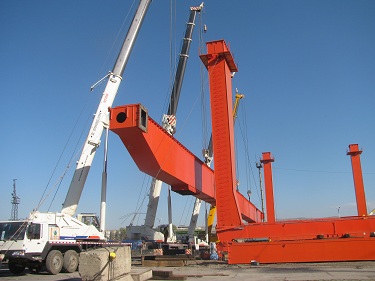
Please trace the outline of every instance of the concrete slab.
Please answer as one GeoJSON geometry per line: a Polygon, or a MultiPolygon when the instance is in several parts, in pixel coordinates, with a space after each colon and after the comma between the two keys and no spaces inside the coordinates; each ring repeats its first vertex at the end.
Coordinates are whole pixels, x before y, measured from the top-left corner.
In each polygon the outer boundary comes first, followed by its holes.
{"type": "Polygon", "coordinates": [[[124,246],[126,247],[120,246],[122,247],[110,247],[97,249],[84,252],[80,253],[79,266],[79,273],[83,281],[89,280],[106,281],[118,278],[123,281],[132,280],[130,273],[131,267],[131,262],[130,247],[124,246]]]}
{"type": "Polygon", "coordinates": [[[134,281],[143,281],[148,280],[152,278],[152,271],[151,269],[139,268],[132,268],[131,272],[130,273],[134,281]]]}

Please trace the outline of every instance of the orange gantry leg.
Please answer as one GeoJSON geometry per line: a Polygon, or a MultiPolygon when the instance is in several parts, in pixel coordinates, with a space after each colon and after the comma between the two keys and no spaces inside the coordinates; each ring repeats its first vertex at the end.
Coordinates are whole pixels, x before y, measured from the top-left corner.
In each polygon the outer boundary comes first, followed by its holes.
{"type": "Polygon", "coordinates": [[[361,165],[360,160],[360,156],[362,152],[358,147],[358,144],[353,144],[349,145],[349,150],[346,154],[351,156],[352,169],[353,173],[353,177],[355,190],[357,206],[358,216],[365,216],[368,214],[367,210],[365,194],[363,180],[361,165]]]}
{"type": "Polygon", "coordinates": [[[207,43],[207,54],[200,56],[207,69],[209,74],[211,109],[212,120],[218,120],[217,122],[213,121],[212,126],[213,149],[215,173],[216,198],[217,214],[217,223],[216,230],[220,240],[220,229],[237,228],[243,224],[239,210],[239,205],[236,193],[236,175],[235,164],[234,141],[234,136],[232,104],[232,73],[237,71],[237,67],[231,54],[226,44],[223,40],[219,40],[207,43]]]}

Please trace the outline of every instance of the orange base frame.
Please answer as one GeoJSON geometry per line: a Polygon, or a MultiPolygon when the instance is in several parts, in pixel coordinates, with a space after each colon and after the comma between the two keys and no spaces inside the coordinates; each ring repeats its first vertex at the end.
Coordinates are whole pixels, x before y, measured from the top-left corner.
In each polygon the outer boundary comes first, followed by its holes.
{"type": "Polygon", "coordinates": [[[326,240],[322,239],[308,240],[301,240],[273,242],[235,243],[230,243],[230,246],[222,245],[217,248],[228,253],[228,264],[247,264],[252,261],[256,261],[261,263],[312,262],[356,261],[373,260],[375,255],[375,238],[342,238],[340,239],[326,240]]]}

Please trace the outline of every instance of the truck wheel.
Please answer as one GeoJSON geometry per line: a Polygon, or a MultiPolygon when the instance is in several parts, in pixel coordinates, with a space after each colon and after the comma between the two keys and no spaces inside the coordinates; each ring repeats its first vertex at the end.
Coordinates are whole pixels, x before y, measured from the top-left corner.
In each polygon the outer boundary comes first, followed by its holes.
{"type": "Polygon", "coordinates": [[[78,267],[79,260],[79,256],[77,252],[73,250],[69,250],[64,254],[63,263],[63,268],[65,272],[72,273],[76,271],[78,267]]]}
{"type": "Polygon", "coordinates": [[[8,264],[8,267],[11,273],[18,275],[23,273],[25,269],[25,264],[21,263],[13,262],[15,261],[10,260],[8,264]]]}
{"type": "Polygon", "coordinates": [[[46,261],[46,267],[48,272],[54,275],[58,274],[61,270],[63,265],[63,256],[61,252],[57,250],[51,250],[47,256],[46,261]]]}

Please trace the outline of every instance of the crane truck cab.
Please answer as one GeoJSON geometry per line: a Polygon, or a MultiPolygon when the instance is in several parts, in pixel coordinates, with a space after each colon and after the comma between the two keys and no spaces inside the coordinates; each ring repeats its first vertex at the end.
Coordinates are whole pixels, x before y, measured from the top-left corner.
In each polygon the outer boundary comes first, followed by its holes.
{"type": "Polygon", "coordinates": [[[98,230],[95,226],[86,224],[66,214],[60,213],[47,213],[35,212],[30,214],[28,220],[16,221],[4,221],[0,222],[0,262],[7,261],[9,270],[15,274],[19,274],[23,273],[26,267],[35,272],[40,271],[45,266],[48,272],[52,274],[57,274],[62,270],[66,272],[73,272],[77,270],[79,258],[79,253],[93,247],[103,246],[107,244],[103,233],[98,230]]]}

